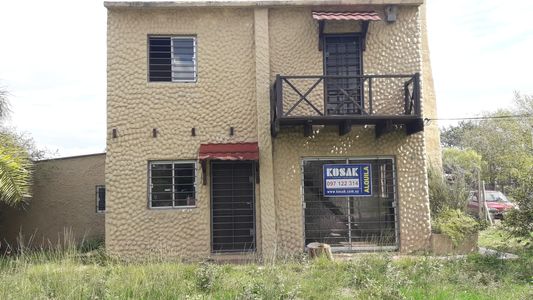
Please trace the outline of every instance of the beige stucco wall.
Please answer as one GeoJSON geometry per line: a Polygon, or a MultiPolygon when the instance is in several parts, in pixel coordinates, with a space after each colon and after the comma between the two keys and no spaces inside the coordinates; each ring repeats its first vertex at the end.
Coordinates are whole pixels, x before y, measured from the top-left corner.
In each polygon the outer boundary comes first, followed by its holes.
{"type": "MultiPolygon", "coordinates": [[[[193,209],[147,209],[147,168],[149,160],[196,160],[200,143],[260,142],[260,182],[256,192],[257,209],[258,251],[268,254],[267,250],[278,249],[284,252],[301,251],[303,240],[299,166],[303,156],[348,156],[391,155],[396,157],[399,180],[401,239],[402,250],[409,251],[428,247],[429,223],[424,135],[420,133],[409,137],[399,131],[375,140],[372,129],[357,127],[347,136],[339,137],[335,128],[323,130],[313,138],[304,138],[301,129],[287,130],[274,139],[270,138],[269,117],[269,88],[276,74],[295,75],[322,74],[322,53],[318,51],[318,27],[310,16],[311,8],[253,8],[178,8],[163,8],[108,8],[108,80],[107,115],[108,121],[106,182],[107,186],[106,247],[111,254],[130,255],[144,255],[152,251],[165,251],[177,256],[204,257],[210,255],[210,210],[209,185],[203,186],[199,164],[197,172],[197,207],[193,209]],[[148,34],[196,35],[198,48],[198,83],[147,83],[147,38],[148,34]],[[229,126],[235,127],[235,136],[229,136],[229,126]],[[158,128],[158,137],[152,137],[152,128],[158,128]],[[117,129],[118,137],[112,139],[112,129],[117,129]],[[196,137],[191,136],[191,127],[196,127],[196,137]]],[[[365,73],[413,73],[422,71],[420,15],[416,6],[400,8],[398,23],[375,22],[370,26],[367,49],[365,53],[365,73]]],[[[346,24],[329,24],[327,31],[346,30],[346,24]]],[[[383,7],[366,7],[382,12],[383,7]]]]}
{"type": "MultiPolygon", "coordinates": [[[[399,130],[376,140],[373,127],[366,129],[354,126],[351,133],[345,136],[339,137],[337,128],[316,129],[313,137],[303,137],[303,128],[285,129],[274,140],[275,195],[278,220],[278,238],[281,251],[301,251],[303,247],[303,224],[302,197],[300,188],[302,180],[301,167],[302,157],[364,157],[391,156],[396,157],[400,223],[400,249],[405,252],[423,249],[427,249],[430,235],[430,225],[426,175],[425,171],[426,161],[424,134],[420,133],[407,137],[399,130]]],[[[421,58],[421,38],[420,15],[417,7],[401,7],[398,12],[398,20],[394,23],[372,22],[367,37],[367,48],[363,55],[364,74],[411,74],[422,71],[421,58]]],[[[288,75],[315,75],[322,74],[322,52],[318,51],[318,30],[314,22],[309,18],[312,8],[280,8],[270,10],[271,56],[271,78],[277,74],[288,75]]],[[[356,22],[326,24],[326,32],[344,32],[358,27],[356,22]]],[[[394,99],[404,99],[400,96],[395,97],[387,96],[381,97],[387,101],[375,109],[387,110],[399,104],[394,99]]],[[[383,82],[384,86],[373,86],[386,90],[402,90],[393,84],[383,82]]],[[[383,9],[379,7],[367,7],[381,13],[383,18],[383,9]]]]}
{"type": "Polygon", "coordinates": [[[202,185],[200,166],[197,171],[197,209],[147,209],[147,168],[149,160],[196,160],[200,143],[227,142],[257,142],[257,116],[254,45],[254,15],[251,9],[195,8],[191,9],[130,10],[108,10],[108,94],[107,99],[108,145],[106,178],[108,197],[108,211],[106,219],[106,246],[109,252],[125,255],[141,255],[151,251],[165,250],[174,254],[203,257],[210,254],[210,234],[209,185],[202,185]],[[198,79],[197,83],[147,83],[147,38],[148,34],[197,35],[198,79]],[[158,138],[152,138],[152,128],[158,128],[158,138]],[[115,128],[119,138],[113,139],[110,132],[115,128]],[[229,136],[229,127],[235,127],[235,136],[229,136]],[[196,127],[196,136],[191,136],[191,127],[196,127]]]}
{"type": "Polygon", "coordinates": [[[17,239],[20,235],[23,239],[24,245],[32,247],[49,246],[55,246],[59,243],[63,243],[66,235],[68,241],[79,243],[84,240],[103,239],[104,235],[104,218],[105,214],[96,212],[96,185],[104,185],[105,161],[105,154],[99,154],[86,156],[56,159],[37,162],[35,166],[34,181],[32,192],[33,196],[28,203],[16,208],[1,206],[0,211],[0,240],[6,247],[6,242],[13,246],[19,245],[17,239]]]}
{"type": "Polygon", "coordinates": [[[374,136],[374,132],[372,128],[365,129],[360,127],[353,129],[351,133],[339,138],[336,128],[328,128],[316,131],[314,136],[304,139],[301,130],[296,130],[280,134],[276,139],[274,155],[276,184],[275,188],[278,219],[279,248],[284,252],[294,252],[303,250],[303,219],[301,186],[302,178],[301,170],[302,158],[311,157],[344,157],[363,158],[394,157],[396,166],[400,232],[400,251],[405,252],[427,249],[430,235],[429,205],[427,199],[427,184],[422,133],[407,137],[401,132],[391,133],[376,140],[374,136]]]}

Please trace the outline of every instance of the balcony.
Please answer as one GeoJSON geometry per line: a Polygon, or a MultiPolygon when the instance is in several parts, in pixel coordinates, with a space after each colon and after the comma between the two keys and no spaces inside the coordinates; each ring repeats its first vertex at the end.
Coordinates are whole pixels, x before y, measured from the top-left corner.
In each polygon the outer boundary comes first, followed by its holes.
{"type": "Polygon", "coordinates": [[[271,130],[274,138],[284,127],[303,126],[304,136],[312,135],[312,125],[328,125],[338,126],[340,135],[344,135],[350,132],[352,125],[374,125],[376,138],[381,136],[398,128],[403,128],[408,135],[423,131],[424,123],[421,115],[420,82],[420,73],[408,75],[361,75],[339,76],[335,75],[309,76],[287,76],[277,75],[271,94],[271,130]]]}

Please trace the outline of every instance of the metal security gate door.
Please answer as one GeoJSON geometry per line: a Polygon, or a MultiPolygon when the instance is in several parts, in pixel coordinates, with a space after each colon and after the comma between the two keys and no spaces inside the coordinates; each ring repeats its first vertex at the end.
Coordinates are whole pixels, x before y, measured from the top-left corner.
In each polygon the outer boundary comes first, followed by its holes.
{"type": "Polygon", "coordinates": [[[396,250],[398,246],[395,175],[394,160],[390,159],[303,159],[303,181],[305,240],[306,245],[312,242],[329,243],[334,251],[351,251],[396,250]],[[328,164],[358,164],[360,163],[370,163],[372,171],[371,175],[372,189],[372,196],[360,197],[325,197],[323,185],[323,165],[328,164]]]}
{"type": "Polygon", "coordinates": [[[212,246],[212,252],[237,252],[254,251],[256,247],[255,234],[255,173],[254,162],[246,161],[213,161],[211,164],[211,188],[212,246]]]}
{"type": "MultiPolygon", "coordinates": [[[[352,35],[324,35],[324,42],[325,47],[324,56],[324,75],[357,76],[362,75],[362,55],[361,40],[360,36],[352,35]]],[[[330,115],[360,114],[363,107],[362,95],[361,78],[326,78],[325,90],[327,114],[330,115]]]]}

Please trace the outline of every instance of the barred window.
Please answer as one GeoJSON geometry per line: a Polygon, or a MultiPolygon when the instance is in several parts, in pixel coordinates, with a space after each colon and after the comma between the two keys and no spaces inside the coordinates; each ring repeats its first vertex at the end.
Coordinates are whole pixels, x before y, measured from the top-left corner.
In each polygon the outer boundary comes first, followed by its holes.
{"type": "Polygon", "coordinates": [[[105,204],[105,199],[106,193],[105,186],[101,185],[102,186],[96,186],[96,211],[100,213],[105,212],[106,202],[105,204]]]}
{"type": "Polygon", "coordinates": [[[149,162],[149,206],[152,208],[168,208],[191,207],[195,206],[196,172],[196,166],[195,162],[167,161],[149,162]]]}
{"type": "Polygon", "coordinates": [[[196,38],[189,36],[174,36],[170,37],[158,36],[151,36],[149,39],[149,81],[154,82],[192,82],[196,81],[197,75],[196,38]]]}

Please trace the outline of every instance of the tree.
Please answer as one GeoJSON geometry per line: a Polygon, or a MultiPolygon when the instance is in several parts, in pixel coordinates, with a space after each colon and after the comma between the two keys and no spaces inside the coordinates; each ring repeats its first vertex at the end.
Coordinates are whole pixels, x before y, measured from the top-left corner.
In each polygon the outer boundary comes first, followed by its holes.
{"type": "Polygon", "coordinates": [[[483,160],[480,154],[478,154],[475,150],[469,149],[464,150],[456,148],[443,148],[443,169],[448,178],[452,180],[464,183],[466,189],[470,189],[476,187],[478,174],[484,167],[486,163],[483,160]]]}
{"type": "Polygon", "coordinates": [[[456,126],[446,128],[443,132],[443,146],[461,149],[472,149],[479,153],[486,163],[482,169],[483,178],[493,187],[505,185],[514,186],[522,175],[530,171],[529,166],[533,165],[533,143],[532,139],[533,121],[532,115],[533,111],[533,97],[515,93],[514,105],[509,109],[504,109],[491,113],[484,114],[485,119],[478,121],[461,122],[456,126]],[[519,117],[508,118],[510,115],[519,117]]]}
{"type": "Polygon", "coordinates": [[[463,181],[459,179],[455,180],[448,180],[444,179],[441,172],[434,169],[429,169],[428,174],[428,184],[431,216],[436,217],[445,211],[451,209],[453,210],[466,211],[468,191],[463,181]]]}
{"type": "MultiPolygon", "coordinates": [[[[0,133],[0,201],[12,206],[21,203],[30,195],[30,188],[32,169],[32,163],[27,150],[18,141],[14,136],[6,132],[0,133]]],[[[4,120],[9,113],[8,93],[4,90],[0,89],[0,120],[4,120]]]]}
{"type": "Polygon", "coordinates": [[[38,147],[32,137],[29,133],[17,131],[15,127],[0,126],[0,135],[5,135],[9,136],[16,141],[16,144],[25,149],[27,152],[31,160],[34,161],[56,157],[59,155],[58,151],[52,151],[46,148],[38,147]]]}
{"type": "MultiPolygon", "coordinates": [[[[512,192],[512,196],[518,206],[518,209],[514,209],[509,212],[504,220],[505,227],[509,233],[516,237],[525,238],[528,242],[530,247],[533,246],[533,175],[530,174],[521,180],[518,187],[512,192]]],[[[533,173],[533,165],[531,171],[533,173]]]]}
{"type": "Polygon", "coordinates": [[[9,115],[10,111],[8,98],[8,94],[7,90],[6,90],[1,87],[0,88],[0,120],[2,120],[6,118],[9,115]]]}
{"type": "Polygon", "coordinates": [[[468,169],[475,165],[480,165],[484,179],[488,180],[494,188],[505,185],[510,187],[507,192],[518,205],[519,209],[510,211],[504,218],[505,229],[515,236],[527,239],[533,246],[533,95],[523,95],[517,92],[514,98],[514,103],[511,108],[485,114],[486,120],[462,122],[457,125],[445,129],[442,134],[443,146],[452,148],[446,148],[443,155],[444,169],[452,173],[456,173],[464,168],[468,169]],[[482,160],[479,164],[479,158],[469,151],[476,151],[480,156],[482,160]]]}
{"type": "Polygon", "coordinates": [[[441,132],[441,143],[443,147],[448,148],[452,147],[457,148],[463,148],[464,144],[463,137],[465,134],[467,132],[474,129],[477,125],[475,123],[468,121],[462,121],[456,126],[451,126],[447,128],[441,132]]]}
{"type": "Polygon", "coordinates": [[[18,204],[28,197],[30,196],[30,188],[32,164],[27,152],[25,148],[21,147],[13,137],[5,134],[0,134],[0,201],[12,206],[18,204]]]}

